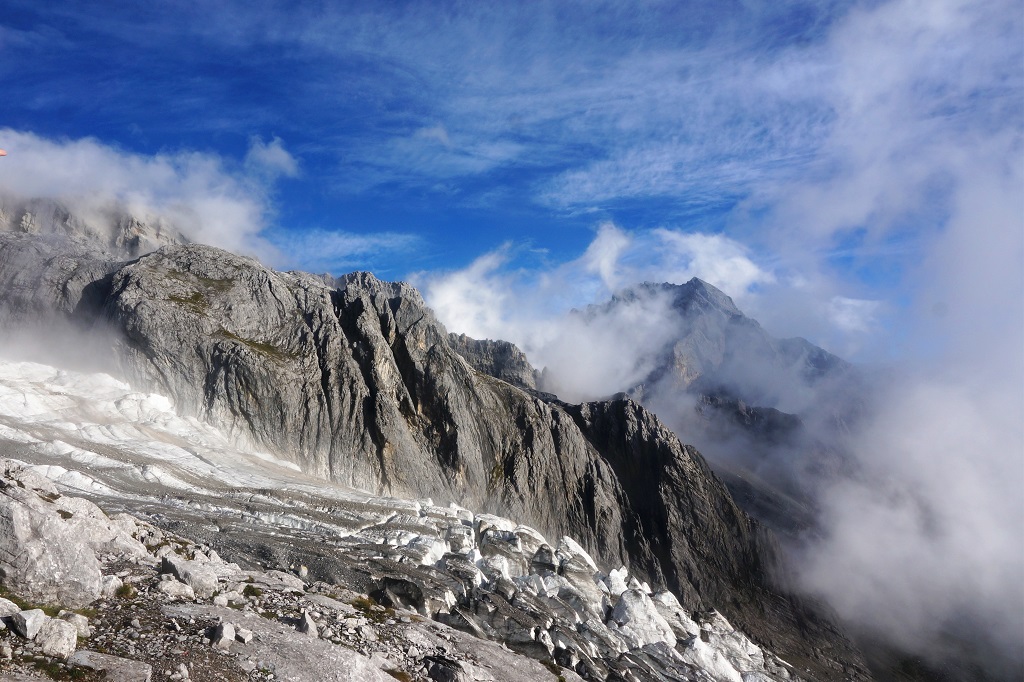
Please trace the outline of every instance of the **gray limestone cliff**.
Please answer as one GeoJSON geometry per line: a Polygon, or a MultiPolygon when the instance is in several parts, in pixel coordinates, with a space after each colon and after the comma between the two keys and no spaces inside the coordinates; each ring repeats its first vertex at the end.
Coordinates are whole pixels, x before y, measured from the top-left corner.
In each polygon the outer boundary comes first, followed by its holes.
{"type": "Polygon", "coordinates": [[[22,234],[0,233],[0,283],[16,283],[0,303],[9,326],[50,314],[113,332],[115,357],[131,383],[172,397],[180,413],[201,418],[299,465],[308,474],[383,494],[427,496],[519,519],[550,536],[571,535],[602,561],[627,565],[632,572],[673,589],[688,609],[716,608],[756,638],[824,680],[864,675],[859,654],[831,624],[779,592],[775,582],[778,553],[770,534],[741,511],[695,449],[686,446],[652,414],[628,398],[573,406],[543,399],[474,368],[412,287],[356,273],[337,279],[335,288],[313,274],[276,272],[246,258],[201,245],[168,246],[127,263],[22,234]]]}
{"type": "Polygon", "coordinates": [[[482,373],[500,379],[520,388],[536,389],[536,371],[524,353],[515,345],[507,341],[499,340],[479,340],[471,338],[464,334],[449,333],[449,343],[473,368],[482,373]]]}

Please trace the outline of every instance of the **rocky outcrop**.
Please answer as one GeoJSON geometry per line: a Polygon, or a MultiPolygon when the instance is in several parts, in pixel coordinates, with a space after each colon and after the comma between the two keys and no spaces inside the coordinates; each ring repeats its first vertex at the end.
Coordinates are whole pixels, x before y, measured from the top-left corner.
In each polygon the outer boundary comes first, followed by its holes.
{"type": "MultiPolygon", "coordinates": [[[[793,667],[756,645],[715,612],[690,614],[669,591],[654,592],[623,569],[605,572],[571,537],[550,542],[536,530],[508,519],[463,509],[377,498],[365,501],[363,529],[347,537],[327,554],[334,571],[347,571],[349,580],[326,583],[314,578],[326,569],[298,567],[298,575],[252,566],[256,556],[267,557],[245,532],[220,545],[242,563],[226,562],[212,549],[133,518],[134,534],[146,541],[141,553],[123,546],[102,554],[101,572],[118,575],[123,588],[90,604],[89,617],[64,610],[54,619],[39,609],[22,609],[7,601],[5,620],[16,636],[0,633],[0,677],[34,662],[106,672],[107,679],[146,680],[156,671],[161,679],[314,680],[458,679],[509,682],[530,679],[663,681],[673,679],[782,681],[800,679],[793,667]],[[210,590],[179,592],[164,588],[199,575],[210,581],[210,590]],[[394,510],[382,526],[366,523],[387,507],[394,510]]],[[[1,459],[11,481],[24,483],[41,505],[54,504],[46,491],[31,486],[38,478],[32,469],[1,459]]],[[[158,519],[175,513],[172,501],[153,501],[146,505],[158,519]]],[[[82,508],[84,500],[62,496],[68,505],[82,508]]],[[[88,547],[87,537],[59,539],[88,547]]],[[[294,547],[296,538],[287,538],[279,544],[294,547]]]]}
{"type": "MultiPolygon", "coordinates": [[[[810,627],[801,607],[775,594],[770,569],[776,560],[774,546],[760,527],[742,514],[695,450],[686,447],[652,415],[629,399],[573,406],[543,399],[476,370],[452,347],[449,336],[413,288],[357,273],[338,279],[336,289],[310,274],[274,272],[249,259],[199,245],[168,247],[121,266],[88,256],[68,257],[75,267],[58,268],[52,254],[13,239],[26,260],[5,262],[2,277],[17,280],[38,267],[53,274],[31,298],[86,324],[100,320],[118,333],[116,357],[134,384],[173,397],[180,413],[202,417],[301,466],[307,474],[384,494],[435,497],[522,520],[549,537],[572,536],[602,561],[627,566],[642,579],[673,588],[688,609],[716,607],[760,641],[770,637],[784,656],[815,649],[827,641],[833,655],[857,665],[857,655],[829,628],[810,627]],[[105,269],[109,272],[84,284],[77,277],[105,269]]],[[[15,318],[25,307],[7,310],[15,318]]]]}
{"type": "Polygon", "coordinates": [[[110,519],[95,505],[85,500],[61,496],[50,482],[30,473],[16,471],[18,467],[5,460],[0,462],[0,582],[8,589],[36,603],[65,605],[75,608],[85,606],[98,598],[102,590],[100,564],[96,554],[111,551],[133,555],[144,555],[144,549],[132,536],[135,527],[129,518],[110,519]]]}
{"type": "Polygon", "coordinates": [[[524,353],[516,346],[510,342],[498,340],[477,340],[462,334],[450,333],[449,344],[457,352],[477,371],[502,380],[520,388],[536,389],[536,371],[532,366],[524,353]]]}

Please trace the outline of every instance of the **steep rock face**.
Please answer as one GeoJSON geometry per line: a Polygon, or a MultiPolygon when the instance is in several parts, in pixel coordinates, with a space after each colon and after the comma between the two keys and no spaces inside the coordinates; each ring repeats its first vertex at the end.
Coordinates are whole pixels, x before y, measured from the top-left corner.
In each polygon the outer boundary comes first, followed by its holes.
{"type": "Polygon", "coordinates": [[[33,235],[0,231],[0,289],[3,298],[0,308],[0,321],[9,320],[12,325],[31,325],[49,322],[56,318],[62,318],[74,311],[95,288],[92,283],[99,281],[118,266],[118,259],[100,252],[76,248],[69,250],[67,241],[58,237],[33,235]]]}
{"type": "Polygon", "coordinates": [[[626,518],[625,535],[631,553],[650,562],[644,568],[648,574],[671,586],[688,608],[699,607],[702,598],[708,603],[742,599],[733,588],[752,586],[774,570],[775,550],[761,527],[737,507],[721,483],[711,472],[703,458],[691,447],[686,446],[653,415],[629,399],[568,407],[581,430],[609,463],[624,491],[629,513],[626,518]],[[708,574],[732,576],[727,594],[706,578],[708,574]]]}
{"type": "Polygon", "coordinates": [[[510,342],[498,340],[479,340],[471,338],[464,334],[450,333],[449,344],[477,371],[502,380],[521,388],[536,389],[536,372],[523,352],[516,346],[510,342]]]}
{"type": "MultiPolygon", "coordinates": [[[[207,247],[188,245],[165,248],[122,266],[85,255],[69,271],[49,266],[56,273],[31,303],[90,322],[98,315],[121,334],[116,356],[134,383],[173,397],[180,412],[203,417],[300,465],[307,473],[378,492],[416,496],[427,495],[524,520],[549,536],[572,535],[603,561],[628,565],[638,574],[677,590],[688,608],[715,607],[787,656],[826,646],[831,651],[821,659],[839,658],[859,667],[857,655],[839,635],[825,626],[804,627],[808,618],[799,607],[773,593],[767,569],[775,562],[773,545],[760,527],[742,514],[695,450],[685,447],[652,415],[628,399],[572,406],[545,401],[473,369],[450,344],[448,335],[412,288],[357,273],[338,279],[336,289],[311,274],[274,272],[249,259],[207,247]],[[100,275],[86,284],[78,279],[83,272],[100,275]]],[[[5,262],[2,277],[18,279],[41,265],[29,259],[5,262]]],[[[14,319],[31,311],[22,307],[7,311],[14,319]]],[[[48,253],[32,256],[48,264],[48,253]]]]}

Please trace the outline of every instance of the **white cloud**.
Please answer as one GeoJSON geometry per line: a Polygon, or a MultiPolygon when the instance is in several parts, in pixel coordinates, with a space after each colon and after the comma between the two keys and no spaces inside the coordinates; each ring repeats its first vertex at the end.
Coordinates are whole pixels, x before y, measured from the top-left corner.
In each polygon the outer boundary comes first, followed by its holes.
{"type": "Polygon", "coordinates": [[[835,326],[844,331],[866,333],[876,331],[878,323],[877,315],[881,302],[872,300],[856,299],[840,296],[834,296],[828,303],[826,308],[829,319],[835,326]]]}
{"type": "Polygon", "coordinates": [[[413,282],[419,286],[428,304],[434,311],[438,318],[449,330],[482,339],[514,339],[523,340],[519,326],[522,320],[514,317],[517,312],[528,318],[531,314],[525,300],[516,305],[513,277],[499,270],[509,261],[509,247],[505,247],[477,258],[465,269],[441,275],[421,273],[413,277],[413,282]]]}
{"type": "Polygon", "coordinates": [[[7,194],[23,198],[49,198],[61,201],[84,219],[98,220],[113,208],[123,209],[143,218],[167,220],[192,240],[274,261],[277,255],[274,249],[260,234],[267,224],[268,207],[263,186],[253,182],[249,176],[230,169],[219,156],[195,152],[162,153],[152,156],[130,153],[91,138],[72,140],[50,140],[28,132],[5,129],[0,132],[9,155],[0,166],[0,185],[7,194]]]}
{"type": "MultiPolygon", "coordinates": [[[[839,481],[821,494],[827,535],[807,552],[803,575],[808,587],[827,597],[840,614],[895,641],[941,655],[940,634],[948,628],[982,642],[998,642],[1011,657],[1020,658],[1019,632],[1024,631],[1024,546],[1019,523],[1024,514],[1021,484],[1024,468],[1024,313],[1019,300],[1024,287],[1024,130],[1019,109],[1024,82],[1021,66],[1024,19],[1017,4],[996,0],[935,3],[899,0],[854,10],[832,33],[825,55],[835,65],[831,87],[825,91],[836,117],[820,150],[822,173],[767,185],[760,198],[773,212],[778,227],[765,235],[780,251],[811,267],[833,246],[853,243],[852,252],[883,253],[893,240],[904,240],[913,248],[897,260],[900,314],[872,334],[876,347],[893,349],[901,364],[890,385],[872,399],[878,410],[853,437],[862,476],[839,481]]],[[[835,296],[826,309],[831,321],[854,332],[873,329],[876,303],[835,296]]],[[[859,260],[868,267],[879,266],[867,256],[859,260]]]]}
{"type": "Polygon", "coordinates": [[[279,177],[297,177],[299,173],[298,161],[285,149],[281,138],[273,137],[270,142],[266,144],[260,137],[253,137],[250,142],[250,146],[244,161],[246,167],[250,172],[267,180],[273,180],[279,177]]]}
{"type": "Polygon", "coordinates": [[[509,246],[481,257],[465,269],[448,273],[419,274],[414,280],[447,329],[474,337],[510,340],[520,346],[537,367],[550,369],[547,388],[570,400],[596,399],[634,386],[651,371],[658,352],[674,332],[668,298],[656,297],[617,307],[613,314],[604,315],[596,325],[568,311],[603,302],[622,289],[646,281],[682,284],[694,277],[703,278],[742,300],[758,285],[775,281],[772,274],[752,262],[744,246],[722,235],[700,234],[667,229],[627,231],[611,223],[602,223],[585,252],[578,259],[555,266],[512,268],[517,253],[509,246]]]}
{"type": "Polygon", "coordinates": [[[681,283],[697,276],[734,296],[741,298],[755,286],[775,282],[775,276],[753,262],[748,249],[735,240],[720,234],[708,234],[658,229],[652,233],[659,242],[664,254],[658,259],[667,267],[663,275],[665,281],[681,283]]]}
{"type": "Polygon", "coordinates": [[[821,497],[827,535],[812,547],[802,566],[803,584],[827,598],[843,616],[889,636],[895,643],[924,649],[933,654],[945,628],[970,628],[976,637],[981,632],[1010,652],[1019,650],[1024,598],[1024,542],[1019,523],[1024,516],[1024,498],[1020,485],[1024,440],[1021,436],[1019,387],[1008,395],[1001,387],[985,387],[979,392],[946,375],[932,381],[904,377],[884,399],[884,407],[858,441],[858,458],[865,472],[857,478],[841,480],[825,490],[821,497]]]}
{"type": "Polygon", "coordinates": [[[267,232],[266,237],[280,252],[279,267],[297,268],[318,273],[327,273],[337,276],[356,268],[369,268],[384,254],[407,252],[420,242],[417,236],[411,234],[390,232],[361,234],[336,230],[308,229],[300,232],[277,230],[267,232]]]}
{"type": "Polygon", "coordinates": [[[620,281],[620,268],[619,261],[632,242],[627,234],[612,223],[608,222],[601,225],[598,230],[598,234],[588,247],[581,258],[585,271],[598,274],[604,287],[613,292],[627,282],[620,281]]]}

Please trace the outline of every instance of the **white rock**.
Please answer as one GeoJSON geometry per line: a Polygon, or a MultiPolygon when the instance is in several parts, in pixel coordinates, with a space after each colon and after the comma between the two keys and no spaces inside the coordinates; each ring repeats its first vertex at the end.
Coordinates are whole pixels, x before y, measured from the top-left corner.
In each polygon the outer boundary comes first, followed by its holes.
{"type": "Polygon", "coordinates": [[[298,626],[298,631],[311,636],[315,638],[319,636],[318,626],[309,613],[304,611],[300,622],[298,626]]]}
{"type": "MultiPolygon", "coordinates": [[[[0,488],[0,572],[4,577],[4,586],[21,597],[37,603],[59,603],[74,607],[86,606],[100,596],[101,584],[100,565],[89,542],[88,524],[78,522],[74,517],[64,518],[67,514],[29,489],[20,487],[8,479],[6,486],[0,488]]],[[[8,470],[13,471],[8,460],[3,460],[8,470]]]]}
{"type": "Polygon", "coordinates": [[[702,641],[700,637],[695,637],[687,642],[687,648],[681,653],[684,661],[704,671],[717,682],[743,682],[742,675],[722,653],[702,641]]]}
{"type": "Polygon", "coordinates": [[[50,618],[40,609],[33,609],[19,612],[10,617],[11,628],[15,633],[24,638],[31,640],[35,638],[43,625],[50,618]]]}
{"type": "Polygon", "coordinates": [[[678,638],[686,638],[700,634],[701,629],[699,625],[690,618],[689,614],[682,608],[674,594],[664,590],[658,592],[651,597],[658,611],[670,625],[678,638]]]}
{"type": "Polygon", "coordinates": [[[67,621],[75,627],[78,637],[86,638],[90,636],[90,630],[88,618],[80,614],[63,610],[58,613],[58,618],[67,621]]]}
{"type": "Polygon", "coordinates": [[[231,643],[235,640],[236,634],[234,626],[229,623],[222,623],[215,628],[212,639],[213,646],[226,650],[230,648],[231,643]]]}
{"type": "Polygon", "coordinates": [[[43,624],[36,636],[35,640],[43,655],[66,660],[75,652],[78,634],[76,626],[64,620],[49,618],[43,624]]]}
{"type": "Polygon", "coordinates": [[[182,582],[190,586],[196,595],[203,598],[210,598],[218,590],[218,576],[208,562],[191,561],[172,554],[163,557],[161,571],[165,573],[172,573],[182,582]]]}
{"type": "Polygon", "coordinates": [[[241,604],[247,601],[245,596],[240,592],[236,590],[230,590],[232,591],[225,592],[222,596],[226,599],[228,603],[233,604],[241,604]]]}
{"type": "Polygon", "coordinates": [[[596,564],[590,555],[574,540],[567,536],[563,536],[560,541],[557,549],[557,553],[562,559],[563,563],[570,562],[576,563],[581,562],[589,569],[590,573],[598,572],[596,564]]]}
{"type": "Polygon", "coordinates": [[[610,571],[604,582],[607,586],[610,593],[614,596],[619,596],[628,589],[626,582],[628,575],[628,571],[624,566],[619,569],[614,569],[610,571]]]}
{"type": "Polygon", "coordinates": [[[16,604],[4,598],[0,598],[0,618],[8,617],[17,613],[22,610],[16,604]]]}
{"type": "Polygon", "coordinates": [[[106,673],[106,680],[111,681],[116,680],[120,682],[150,682],[152,675],[152,669],[150,665],[131,660],[90,651],[77,651],[68,661],[69,665],[106,673]]]}
{"type": "Polygon", "coordinates": [[[160,581],[157,586],[157,590],[174,600],[185,601],[191,601],[195,600],[196,596],[192,587],[176,580],[173,579],[160,581]]]}
{"type": "Polygon", "coordinates": [[[728,621],[716,611],[712,611],[701,624],[701,628],[704,632],[702,638],[706,639],[709,646],[718,651],[727,658],[735,669],[741,672],[761,672],[765,670],[765,661],[764,652],[742,633],[734,629],[728,621]]]}
{"type": "Polygon", "coordinates": [[[275,579],[283,584],[287,588],[300,591],[304,591],[306,586],[305,582],[301,579],[294,575],[280,571],[274,570],[270,570],[265,573],[267,578],[275,579]]]}
{"type": "Polygon", "coordinates": [[[108,599],[114,597],[119,589],[123,586],[122,580],[116,576],[103,576],[101,584],[101,596],[108,599]]]}
{"type": "Polygon", "coordinates": [[[621,594],[619,600],[612,611],[611,619],[621,627],[627,628],[645,644],[657,642],[664,642],[673,648],[676,644],[677,640],[670,625],[659,613],[652,600],[642,590],[627,590],[621,594]]]}

